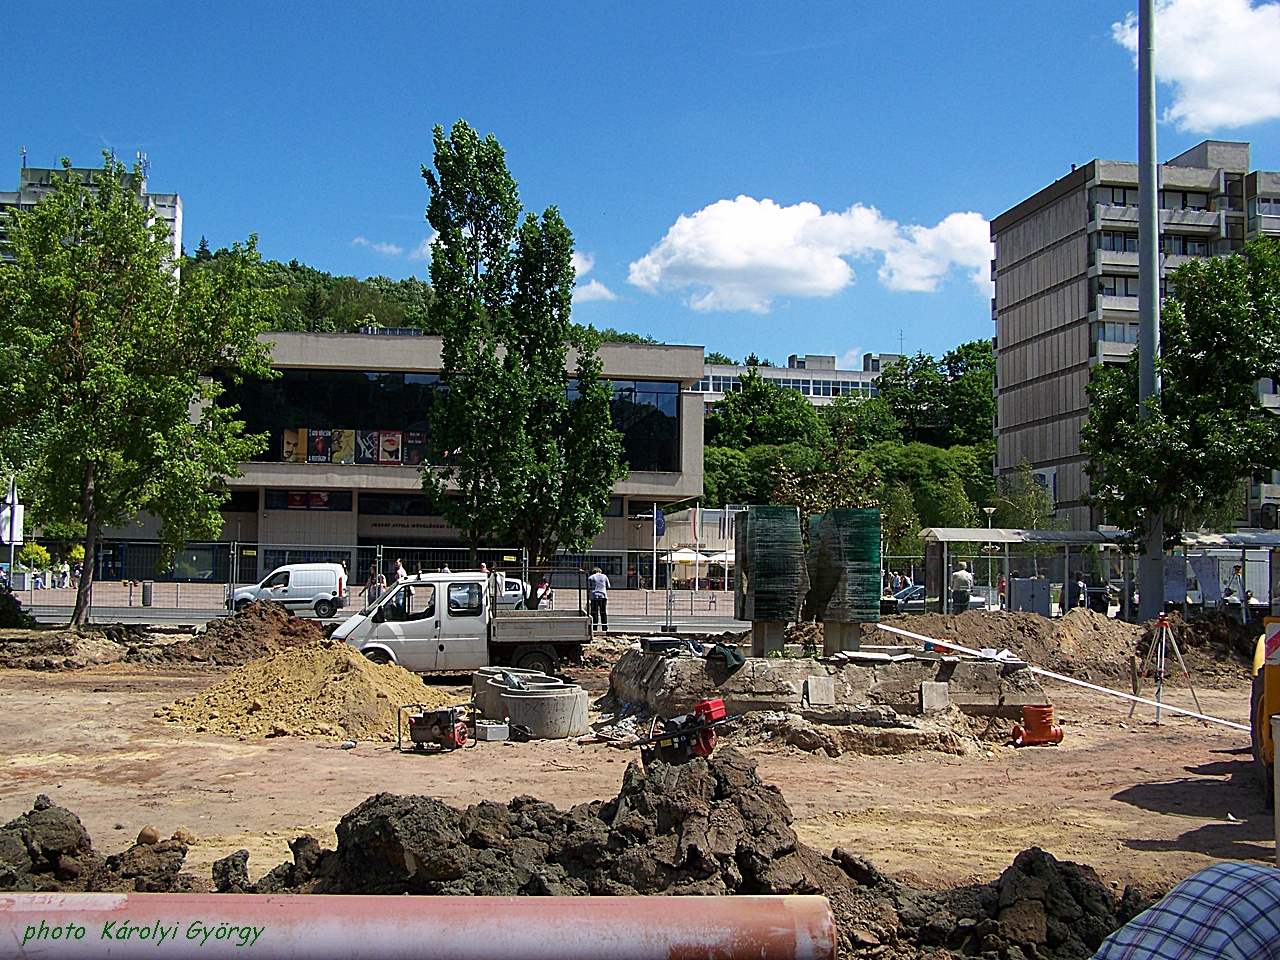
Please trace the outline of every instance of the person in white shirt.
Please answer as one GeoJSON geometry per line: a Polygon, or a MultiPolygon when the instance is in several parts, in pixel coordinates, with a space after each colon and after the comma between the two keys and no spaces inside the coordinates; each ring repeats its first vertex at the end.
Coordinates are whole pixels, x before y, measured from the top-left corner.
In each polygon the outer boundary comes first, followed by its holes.
{"type": "Polygon", "coordinates": [[[950,584],[951,588],[952,608],[952,613],[961,613],[968,610],[974,580],[973,575],[969,572],[965,561],[960,561],[957,565],[958,569],[952,574],[950,584]]]}
{"type": "Polygon", "coordinates": [[[602,572],[599,566],[593,568],[591,575],[587,579],[589,607],[593,628],[608,632],[607,613],[607,591],[610,586],[609,578],[602,572]]]}

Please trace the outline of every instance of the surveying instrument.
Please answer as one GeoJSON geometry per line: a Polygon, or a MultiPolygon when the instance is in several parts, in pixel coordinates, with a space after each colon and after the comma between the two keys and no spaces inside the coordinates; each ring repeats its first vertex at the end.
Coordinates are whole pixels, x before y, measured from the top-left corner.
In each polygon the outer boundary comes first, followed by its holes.
{"type": "MultiPolygon", "coordinates": [[[[1156,627],[1145,655],[1141,660],[1133,679],[1133,686],[1135,697],[1139,692],[1139,678],[1147,677],[1154,673],[1156,688],[1155,699],[1157,703],[1155,723],[1161,724],[1161,709],[1159,705],[1163,702],[1163,689],[1167,668],[1167,654],[1170,646],[1188,684],[1197,712],[1203,713],[1186,665],[1166,614],[1161,612],[1157,618],[1156,627]]],[[[1133,717],[1137,705],[1136,701],[1131,707],[1129,717],[1133,717]]]]}

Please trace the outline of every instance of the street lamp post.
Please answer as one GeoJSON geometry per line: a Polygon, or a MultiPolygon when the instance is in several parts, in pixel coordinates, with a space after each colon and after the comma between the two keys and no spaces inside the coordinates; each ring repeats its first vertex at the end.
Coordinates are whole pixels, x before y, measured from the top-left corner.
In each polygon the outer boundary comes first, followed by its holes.
{"type": "Polygon", "coordinates": [[[993,506],[987,506],[982,508],[987,515],[988,525],[988,539],[985,551],[988,557],[988,586],[989,590],[993,586],[992,579],[992,545],[991,541],[992,517],[996,508],[993,506]]]}

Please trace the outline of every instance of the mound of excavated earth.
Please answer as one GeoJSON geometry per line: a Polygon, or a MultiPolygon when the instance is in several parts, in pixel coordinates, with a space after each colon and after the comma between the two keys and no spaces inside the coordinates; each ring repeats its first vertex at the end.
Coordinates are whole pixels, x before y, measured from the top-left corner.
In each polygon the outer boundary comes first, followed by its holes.
{"type": "Polygon", "coordinates": [[[188,640],[162,644],[139,644],[130,649],[127,659],[132,662],[157,662],[200,663],[219,666],[239,666],[254,660],[280,651],[304,646],[325,639],[324,630],[318,621],[296,616],[279,604],[269,601],[259,601],[230,616],[209,621],[204,631],[188,640]]]}
{"type": "MultiPolygon", "coordinates": [[[[430,797],[378,794],[349,812],[339,823],[337,851],[325,850],[309,835],[290,842],[294,861],[279,865],[255,884],[247,877],[248,852],[238,851],[212,865],[212,884],[218,892],[486,895],[822,894],[830,900],[839,930],[840,956],[899,960],[946,960],[956,957],[1083,959],[1090,956],[1104,937],[1149,905],[1131,888],[1119,902],[1089,867],[1061,862],[1036,847],[1022,852],[996,882],[941,892],[919,891],[885,878],[867,861],[840,849],[825,857],[797,840],[790,810],[777,788],[760,782],[754,763],[728,747],[710,759],[679,765],[653,764],[646,772],[637,761],[628,768],[618,797],[561,810],[527,795],[503,804],[483,802],[460,811],[430,797]]],[[[0,828],[0,890],[120,890],[173,891],[206,889],[209,882],[180,872],[187,847],[178,839],[134,846],[114,857],[98,857],[77,817],[40,796],[31,812],[0,828]]]]}
{"type": "Polygon", "coordinates": [[[286,650],[247,663],[204,692],[158,709],[156,717],[204,732],[249,738],[292,736],[391,741],[397,738],[397,707],[410,702],[442,707],[458,700],[424,684],[420,678],[398,666],[374,664],[352,648],[334,640],[323,640],[303,647],[286,650]]]}

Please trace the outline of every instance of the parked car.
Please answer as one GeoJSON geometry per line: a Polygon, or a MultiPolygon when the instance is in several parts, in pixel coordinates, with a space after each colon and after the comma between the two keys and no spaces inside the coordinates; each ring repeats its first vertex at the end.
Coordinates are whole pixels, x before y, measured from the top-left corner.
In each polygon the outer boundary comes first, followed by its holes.
{"type": "MultiPolygon", "coordinates": [[[[904,614],[908,613],[921,614],[925,613],[926,599],[926,590],[924,585],[915,585],[899,591],[890,597],[881,597],[881,615],[904,614]]],[[[987,610],[987,602],[984,597],[973,595],[970,599],[968,610],[987,610]]]]}
{"type": "MultiPolygon", "coordinates": [[[[504,577],[499,577],[499,589],[494,591],[497,597],[497,607],[504,609],[515,609],[523,607],[525,597],[531,596],[532,590],[528,583],[518,578],[504,577]]],[[[554,589],[539,603],[539,609],[550,609],[554,600],[554,589]]]]}
{"type": "Polygon", "coordinates": [[[292,610],[311,609],[322,619],[332,618],[339,608],[345,607],[348,601],[347,575],[343,565],[336,563],[304,563],[284,565],[275,569],[260,583],[228,591],[226,602],[229,609],[238,611],[255,601],[265,599],[280,603],[292,610]]]}

